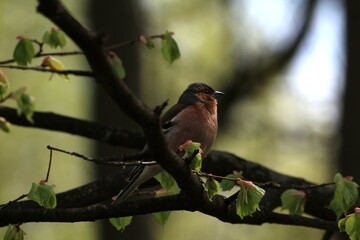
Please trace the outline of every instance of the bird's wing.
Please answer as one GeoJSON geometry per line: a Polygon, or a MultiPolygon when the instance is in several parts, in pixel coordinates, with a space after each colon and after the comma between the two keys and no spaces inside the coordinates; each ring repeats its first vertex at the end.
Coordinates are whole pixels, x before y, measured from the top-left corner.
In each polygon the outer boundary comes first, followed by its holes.
{"type": "Polygon", "coordinates": [[[129,183],[115,198],[112,203],[112,204],[116,205],[121,203],[125,201],[130,194],[143,182],[140,181],[140,177],[144,170],[145,166],[143,165],[139,165],[134,168],[129,175],[128,179],[126,180],[130,182],[129,183]]]}
{"type": "Polygon", "coordinates": [[[174,126],[176,125],[176,122],[174,120],[175,116],[177,116],[186,106],[185,104],[181,104],[177,103],[166,112],[163,116],[161,120],[161,124],[162,128],[163,129],[165,134],[174,126]]]}

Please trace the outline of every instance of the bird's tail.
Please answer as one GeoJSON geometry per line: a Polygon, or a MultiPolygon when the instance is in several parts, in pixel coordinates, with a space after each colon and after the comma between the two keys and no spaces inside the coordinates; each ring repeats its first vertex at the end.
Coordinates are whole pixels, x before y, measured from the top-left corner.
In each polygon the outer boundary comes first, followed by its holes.
{"type": "Polygon", "coordinates": [[[144,166],[142,165],[135,167],[131,172],[128,178],[129,183],[128,184],[115,198],[112,204],[115,205],[119,204],[125,201],[130,195],[142,182],[141,175],[144,169],[144,166]]]}

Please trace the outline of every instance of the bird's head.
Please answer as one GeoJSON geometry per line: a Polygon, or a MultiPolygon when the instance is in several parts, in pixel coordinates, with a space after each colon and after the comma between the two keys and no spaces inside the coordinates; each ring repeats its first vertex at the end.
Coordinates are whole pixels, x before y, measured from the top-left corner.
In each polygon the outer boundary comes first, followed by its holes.
{"type": "Polygon", "coordinates": [[[215,90],[209,86],[203,83],[194,83],[189,85],[187,89],[183,92],[179,99],[178,103],[187,104],[192,104],[216,102],[216,99],[221,96],[225,94],[223,93],[215,90]]]}

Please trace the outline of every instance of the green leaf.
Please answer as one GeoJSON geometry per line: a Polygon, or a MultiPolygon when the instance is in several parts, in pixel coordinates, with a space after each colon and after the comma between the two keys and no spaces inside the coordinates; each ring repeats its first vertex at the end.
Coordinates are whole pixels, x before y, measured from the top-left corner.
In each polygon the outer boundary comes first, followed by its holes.
{"type": "MultiPolygon", "coordinates": [[[[236,184],[235,181],[227,180],[225,179],[220,182],[220,186],[223,192],[224,191],[228,191],[232,189],[235,185],[236,184]]],[[[235,180],[236,179],[241,177],[242,175],[242,171],[239,172],[234,174],[230,174],[225,177],[230,178],[231,178],[235,180]]]]}
{"type": "Polygon", "coordinates": [[[338,227],[340,232],[344,232],[345,230],[346,223],[347,217],[343,218],[338,221],[338,227]]]}
{"type": "Polygon", "coordinates": [[[162,211],[164,212],[159,212],[153,213],[153,215],[155,219],[160,225],[164,226],[167,222],[170,216],[171,212],[172,211],[162,211]]]}
{"type": "Polygon", "coordinates": [[[15,92],[15,99],[17,103],[18,107],[18,114],[24,114],[27,120],[32,123],[34,122],[32,116],[33,118],[34,107],[34,103],[35,101],[33,97],[23,91],[25,91],[24,89],[20,89],[15,92]]]}
{"type": "Polygon", "coordinates": [[[9,224],[6,232],[4,236],[3,240],[15,240],[15,236],[17,231],[16,230],[16,229],[13,225],[9,224]]]}
{"type": "MultiPolygon", "coordinates": [[[[55,58],[51,56],[48,56],[44,58],[41,65],[43,67],[48,67],[52,70],[60,71],[64,71],[65,69],[65,67],[61,61],[56,58],[55,58]]],[[[65,74],[59,74],[60,77],[65,79],[69,79],[69,77],[65,74]]]]}
{"type": "Polygon", "coordinates": [[[29,38],[19,37],[18,38],[20,39],[15,48],[13,55],[14,60],[20,65],[23,66],[27,66],[27,64],[31,63],[32,60],[35,54],[35,50],[32,42],[29,38]]]}
{"type": "Polygon", "coordinates": [[[54,28],[52,28],[51,31],[46,31],[43,36],[43,42],[48,45],[52,48],[56,48],[58,47],[63,48],[66,44],[66,38],[65,34],[61,31],[54,28]]]}
{"type": "Polygon", "coordinates": [[[3,71],[0,68],[0,101],[6,97],[8,92],[9,87],[9,83],[7,78],[3,71]]]}
{"type": "Polygon", "coordinates": [[[154,49],[155,47],[155,46],[154,42],[150,39],[148,39],[145,45],[148,49],[154,49]]]}
{"type": "Polygon", "coordinates": [[[253,184],[252,182],[248,181],[243,181],[239,182],[240,188],[238,196],[236,202],[236,211],[240,218],[244,218],[246,216],[252,216],[252,215],[256,210],[260,210],[259,205],[259,203],[265,194],[265,190],[253,184]]]}
{"type": "Polygon", "coordinates": [[[56,200],[56,195],[54,191],[54,186],[46,184],[39,184],[33,183],[30,191],[27,197],[31,200],[35,201],[36,202],[41,206],[45,208],[51,209],[55,208],[57,203],[56,200]]]}
{"type": "Polygon", "coordinates": [[[23,229],[18,229],[20,230],[16,233],[15,240],[24,240],[25,231],[24,233],[23,229]]]}
{"type": "Polygon", "coordinates": [[[300,191],[295,189],[288,189],[282,193],[281,198],[282,205],[282,209],[288,209],[291,216],[292,215],[300,215],[304,212],[304,208],[306,200],[306,194],[304,191],[300,191]]]}
{"type": "Polygon", "coordinates": [[[127,216],[129,217],[110,218],[109,221],[118,231],[124,231],[126,227],[130,224],[132,220],[132,216],[127,216]]]}
{"type": "Polygon", "coordinates": [[[359,194],[358,191],[358,184],[357,184],[350,179],[345,178],[339,173],[337,173],[334,178],[334,181],[336,186],[334,194],[334,197],[330,203],[329,207],[336,215],[338,219],[342,215],[347,213],[348,209],[354,205],[357,199],[359,194]]]}
{"type": "Polygon", "coordinates": [[[173,64],[173,62],[179,58],[181,57],[180,52],[178,46],[176,42],[172,37],[170,32],[166,31],[163,38],[162,39],[161,44],[161,48],[162,54],[165,60],[171,65],[173,64]]]}
{"type": "Polygon", "coordinates": [[[114,52],[110,52],[108,53],[113,67],[120,78],[120,79],[124,79],[126,77],[126,73],[121,60],[114,52]]]}
{"type": "Polygon", "coordinates": [[[360,238],[360,213],[356,211],[355,212],[355,213],[348,215],[344,218],[340,219],[338,222],[339,231],[342,232],[346,232],[351,240],[359,240],[360,238]]]}
{"type": "Polygon", "coordinates": [[[208,196],[209,200],[213,200],[212,199],[220,190],[220,184],[219,182],[212,178],[208,178],[205,185],[205,188],[207,191],[208,196]]]}
{"type": "Polygon", "coordinates": [[[11,125],[5,118],[1,117],[0,118],[0,129],[5,132],[8,133],[10,132],[10,129],[11,125]]]}
{"type": "Polygon", "coordinates": [[[201,147],[201,143],[195,142],[191,142],[193,141],[189,140],[187,141],[179,147],[180,152],[181,151],[184,151],[185,153],[182,157],[186,160],[191,160],[190,164],[190,168],[198,172],[200,172],[202,167],[202,158],[201,154],[202,152],[201,147]],[[195,151],[197,151],[197,154],[194,156],[195,151]]]}
{"type": "Polygon", "coordinates": [[[163,171],[155,176],[154,178],[160,183],[163,189],[167,192],[171,194],[176,194],[180,192],[180,189],[177,184],[175,180],[170,174],[165,171],[163,171]]]}
{"type": "Polygon", "coordinates": [[[147,48],[150,49],[154,49],[155,47],[155,45],[153,41],[146,35],[143,34],[139,36],[139,40],[144,43],[147,48]]]}

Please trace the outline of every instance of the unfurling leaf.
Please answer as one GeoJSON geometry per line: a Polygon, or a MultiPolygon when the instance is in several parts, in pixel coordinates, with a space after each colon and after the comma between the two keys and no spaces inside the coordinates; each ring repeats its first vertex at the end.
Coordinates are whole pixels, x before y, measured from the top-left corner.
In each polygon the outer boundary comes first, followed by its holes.
{"type": "Polygon", "coordinates": [[[177,184],[175,180],[170,174],[165,171],[163,171],[155,176],[154,178],[160,183],[162,187],[167,193],[172,194],[176,194],[180,192],[180,189],[177,184]]]}
{"type": "Polygon", "coordinates": [[[35,102],[34,98],[25,92],[25,88],[22,88],[13,93],[18,106],[18,114],[24,114],[27,120],[32,123],[34,122],[32,116],[33,116],[34,108],[34,102],[35,102]]]}
{"type": "Polygon", "coordinates": [[[25,232],[19,227],[21,226],[16,224],[14,225],[8,225],[8,227],[3,239],[6,240],[23,240],[24,238],[25,232]]]}
{"type": "Polygon", "coordinates": [[[183,156],[184,159],[187,160],[191,161],[190,164],[190,168],[196,171],[196,172],[200,172],[202,167],[202,158],[201,154],[202,152],[201,147],[201,143],[196,142],[192,142],[190,139],[183,144],[179,146],[179,150],[185,152],[183,156]],[[196,154],[196,155],[193,154],[197,153],[196,154]]]}
{"type": "Polygon", "coordinates": [[[223,192],[224,191],[230,191],[235,185],[235,181],[236,179],[241,177],[242,175],[242,171],[238,172],[233,173],[235,174],[230,174],[225,177],[230,178],[235,180],[233,181],[234,180],[229,180],[225,179],[220,182],[220,186],[223,192]]]}
{"type": "Polygon", "coordinates": [[[329,207],[336,215],[338,219],[341,215],[342,215],[347,213],[348,209],[354,205],[357,199],[359,194],[358,191],[358,185],[349,178],[345,178],[339,173],[337,173],[334,178],[334,181],[336,186],[334,194],[334,197],[330,203],[329,207]]]}
{"type": "Polygon", "coordinates": [[[339,231],[342,232],[346,232],[351,240],[359,240],[360,238],[360,213],[359,208],[355,208],[355,212],[352,214],[347,215],[346,217],[339,220],[338,223],[339,231]]]}
{"type": "Polygon", "coordinates": [[[27,64],[31,63],[32,60],[35,54],[35,50],[32,42],[29,38],[21,37],[22,36],[18,37],[19,41],[17,44],[13,53],[13,57],[16,62],[20,65],[23,66],[27,66],[27,64]]]}
{"type": "Polygon", "coordinates": [[[240,218],[244,218],[246,216],[252,216],[252,215],[256,210],[260,210],[259,205],[259,204],[261,200],[265,194],[265,192],[266,191],[249,181],[240,180],[242,181],[238,181],[238,186],[239,184],[240,188],[236,202],[236,211],[240,218]]]}
{"type": "Polygon", "coordinates": [[[282,209],[288,209],[291,216],[292,215],[300,215],[304,212],[304,208],[306,200],[306,193],[303,191],[298,190],[294,189],[288,189],[282,193],[281,198],[282,205],[282,209]]]}
{"type": "Polygon", "coordinates": [[[65,34],[61,31],[54,28],[52,28],[51,31],[46,31],[43,36],[43,42],[48,45],[52,48],[56,48],[58,47],[63,48],[66,44],[66,38],[65,34]]]}
{"type": "Polygon", "coordinates": [[[207,191],[208,196],[209,200],[213,200],[211,199],[219,192],[220,188],[220,183],[214,179],[212,178],[208,178],[205,185],[205,188],[207,191]]]}
{"type": "Polygon", "coordinates": [[[7,122],[5,118],[1,117],[0,118],[0,129],[5,132],[8,133],[10,132],[10,129],[11,125],[8,121],[7,122]]]}
{"type": "Polygon", "coordinates": [[[15,238],[16,232],[17,232],[15,227],[14,226],[14,225],[9,224],[6,232],[4,236],[3,240],[15,240],[15,238]]]}
{"type": "Polygon", "coordinates": [[[55,208],[57,203],[56,199],[56,195],[54,191],[54,186],[46,183],[42,181],[40,184],[33,183],[30,191],[27,197],[31,200],[35,201],[36,202],[41,206],[45,208],[51,209],[55,208]]]}
{"type": "Polygon", "coordinates": [[[173,62],[179,58],[181,57],[180,52],[178,46],[176,42],[172,37],[172,33],[167,31],[166,32],[163,37],[161,43],[161,48],[162,54],[165,60],[171,65],[173,64],[173,62]]]}
{"type": "Polygon", "coordinates": [[[146,35],[140,35],[139,38],[140,41],[143,42],[148,49],[154,49],[155,47],[155,45],[153,41],[146,35]]]}
{"type": "Polygon", "coordinates": [[[109,221],[118,231],[122,231],[125,230],[126,227],[130,224],[132,220],[132,216],[127,216],[129,217],[110,218],[109,221]]]}
{"type": "MultiPolygon", "coordinates": [[[[43,67],[48,67],[52,70],[59,71],[64,71],[65,69],[65,67],[61,61],[51,56],[48,56],[44,58],[41,65],[43,67]]],[[[69,79],[69,77],[65,74],[63,74],[59,73],[59,76],[65,79],[69,79]]]]}
{"type": "Polygon", "coordinates": [[[9,86],[9,83],[6,76],[2,70],[0,68],[0,101],[4,99],[7,95],[9,86]]]}
{"type": "Polygon", "coordinates": [[[110,52],[108,53],[111,61],[112,65],[114,68],[120,79],[124,79],[126,75],[126,73],[121,60],[114,52],[110,52]]]}
{"type": "Polygon", "coordinates": [[[164,212],[159,212],[153,213],[153,215],[155,219],[160,225],[164,226],[167,222],[170,216],[171,212],[172,211],[162,211],[164,212]]]}

